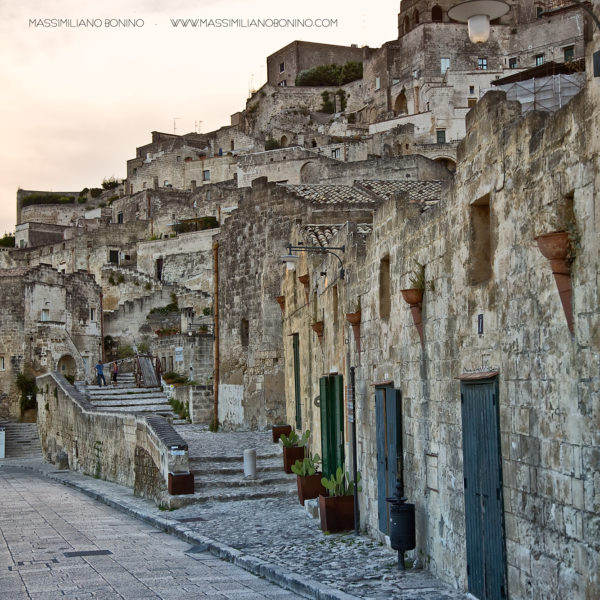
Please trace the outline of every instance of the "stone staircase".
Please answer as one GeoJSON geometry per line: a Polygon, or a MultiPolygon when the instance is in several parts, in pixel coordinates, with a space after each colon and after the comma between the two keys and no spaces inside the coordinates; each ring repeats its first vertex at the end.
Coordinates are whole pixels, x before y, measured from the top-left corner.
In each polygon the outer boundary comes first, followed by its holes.
{"type": "Polygon", "coordinates": [[[112,412],[157,414],[172,419],[174,424],[182,424],[186,422],[175,415],[166,395],[161,387],[141,388],[136,387],[134,375],[130,373],[119,373],[117,386],[110,383],[110,375],[107,368],[105,375],[107,382],[107,386],[88,385],[77,385],[80,390],[88,395],[92,404],[98,408],[104,409],[112,412]]]}
{"type": "Polygon", "coordinates": [[[244,478],[243,456],[224,455],[220,456],[198,455],[190,456],[190,470],[194,474],[195,486],[194,502],[218,502],[248,500],[279,497],[293,497],[297,494],[296,475],[286,474],[283,470],[282,454],[280,448],[276,447],[272,450],[267,450],[257,455],[256,479],[244,478]]]}
{"type": "Polygon", "coordinates": [[[42,455],[37,423],[24,423],[12,421],[0,421],[0,427],[5,427],[5,458],[40,458],[42,455]]]}

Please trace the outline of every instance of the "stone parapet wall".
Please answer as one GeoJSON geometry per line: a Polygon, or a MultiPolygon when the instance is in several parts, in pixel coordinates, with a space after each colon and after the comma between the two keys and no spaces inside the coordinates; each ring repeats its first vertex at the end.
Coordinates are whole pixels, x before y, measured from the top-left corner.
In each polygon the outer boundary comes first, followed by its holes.
{"type": "Polygon", "coordinates": [[[163,417],[115,413],[95,409],[81,392],[72,386],[59,373],[51,373],[37,378],[38,423],[43,455],[50,463],[57,463],[66,453],[69,469],[134,488],[138,495],[149,497],[158,502],[164,502],[169,472],[189,472],[188,448],[186,443],[163,417]]]}

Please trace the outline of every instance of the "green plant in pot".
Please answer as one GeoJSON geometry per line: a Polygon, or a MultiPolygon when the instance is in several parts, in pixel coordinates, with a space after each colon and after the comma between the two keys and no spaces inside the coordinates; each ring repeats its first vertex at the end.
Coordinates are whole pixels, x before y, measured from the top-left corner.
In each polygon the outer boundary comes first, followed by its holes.
{"type": "Polygon", "coordinates": [[[277,443],[282,435],[288,435],[292,432],[292,427],[288,424],[277,424],[272,426],[272,435],[273,443],[277,443]]]}
{"type": "Polygon", "coordinates": [[[291,431],[289,435],[281,435],[280,440],[283,446],[283,458],[284,472],[292,474],[291,466],[298,460],[303,460],[305,455],[305,447],[310,436],[310,431],[308,430],[300,437],[295,431],[291,431]]]}
{"type": "MultiPolygon", "coordinates": [[[[351,479],[350,474],[342,469],[342,467],[338,467],[335,474],[321,479],[322,485],[329,491],[329,496],[321,495],[319,497],[321,527],[323,531],[336,532],[354,529],[354,483],[351,479]]],[[[357,482],[361,481],[361,475],[359,471],[357,474],[357,482]]],[[[357,491],[361,492],[362,488],[358,486],[357,491]]]]}
{"type": "Polygon", "coordinates": [[[304,501],[308,499],[316,498],[321,494],[326,494],[325,489],[321,482],[322,475],[319,471],[320,456],[317,453],[311,456],[310,455],[301,460],[297,460],[291,468],[293,473],[297,474],[297,481],[298,497],[301,504],[304,505],[304,501]]]}

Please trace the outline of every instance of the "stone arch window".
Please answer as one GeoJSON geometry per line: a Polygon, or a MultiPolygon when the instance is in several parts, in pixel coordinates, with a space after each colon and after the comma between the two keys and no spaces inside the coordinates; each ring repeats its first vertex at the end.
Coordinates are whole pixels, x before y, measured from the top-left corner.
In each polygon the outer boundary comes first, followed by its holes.
{"type": "Polygon", "coordinates": [[[407,14],[404,18],[403,25],[404,34],[407,34],[410,29],[410,21],[408,16],[407,14]]]}
{"type": "Polygon", "coordinates": [[[311,145],[313,148],[317,147],[317,142],[314,138],[311,143],[311,145]]]}
{"type": "Polygon", "coordinates": [[[288,145],[288,139],[284,134],[281,138],[280,142],[280,146],[283,147],[287,147],[288,145]]]}
{"type": "Polygon", "coordinates": [[[235,144],[234,140],[231,140],[230,144],[230,148],[232,152],[235,148],[235,144]]]}
{"type": "Polygon", "coordinates": [[[413,23],[415,27],[418,23],[419,25],[419,15],[418,10],[415,9],[413,13],[413,23]]]}
{"type": "Polygon", "coordinates": [[[404,92],[401,92],[396,98],[394,106],[394,110],[396,114],[407,114],[408,110],[406,96],[404,92]]]}
{"type": "Polygon", "coordinates": [[[431,20],[434,22],[442,22],[443,18],[443,13],[442,8],[438,5],[436,5],[432,7],[431,16],[431,20]]]}

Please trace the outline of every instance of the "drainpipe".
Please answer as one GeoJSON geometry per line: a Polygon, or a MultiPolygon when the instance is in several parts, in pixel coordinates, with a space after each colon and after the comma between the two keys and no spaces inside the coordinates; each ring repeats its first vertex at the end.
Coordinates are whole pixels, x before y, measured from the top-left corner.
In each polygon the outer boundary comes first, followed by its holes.
{"type": "Polygon", "coordinates": [[[219,382],[219,368],[220,364],[219,349],[219,272],[218,253],[219,245],[218,241],[213,241],[213,261],[214,293],[213,311],[214,329],[214,402],[213,422],[215,426],[218,425],[218,404],[219,382]]]}
{"type": "Polygon", "coordinates": [[[103,365],[105,361],[104,335],[104,327],[103,304],[103,294],[101,290],[100,295],[100,322],[101,338],[100,342],[101,348],[101,358],[103,365]]]}

